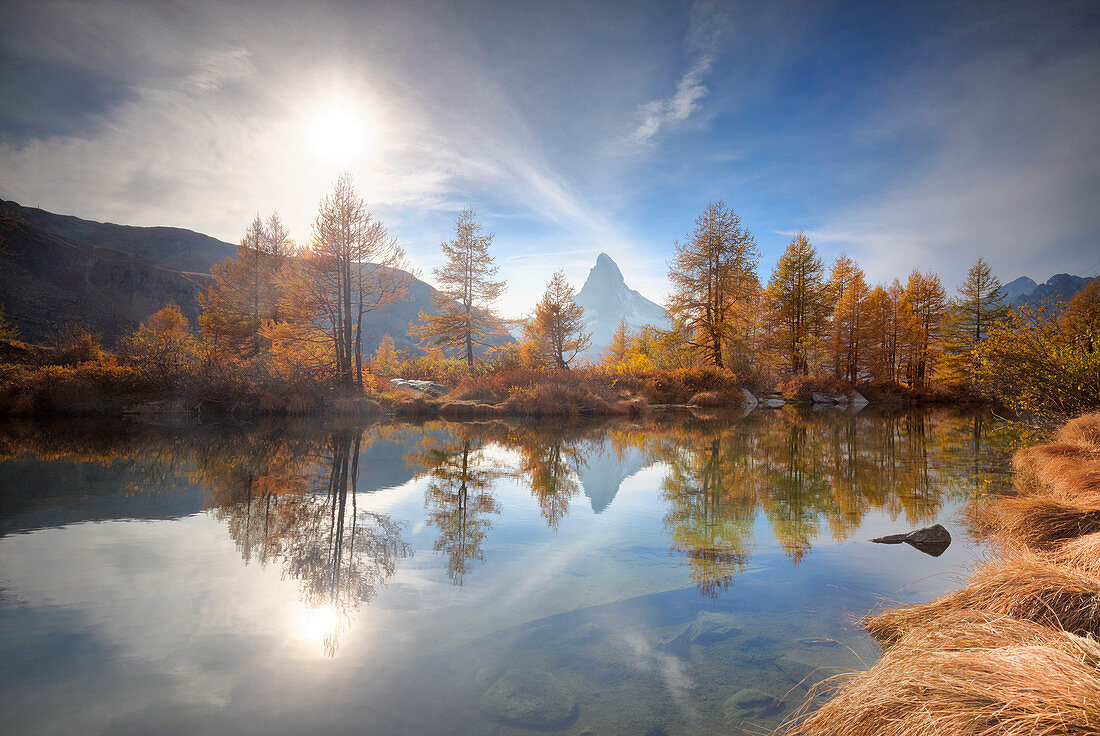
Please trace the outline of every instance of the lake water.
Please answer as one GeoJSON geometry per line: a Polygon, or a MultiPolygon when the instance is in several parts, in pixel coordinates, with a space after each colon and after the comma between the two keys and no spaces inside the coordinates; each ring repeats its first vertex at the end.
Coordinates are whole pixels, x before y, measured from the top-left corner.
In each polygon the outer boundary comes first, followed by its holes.
{"type": "Polygon", "coordinates": [[[77,422],[0,424],[0,724],[10,734],[525,734],[541,729],[570,735],[759,733],[775,727],[805,700],[808,686],[828,675],[871,665],[879,650],[859,629],[857,618],[883,601],[919,602],[958,586],[958,574],[983,553],[960,513],[975,500],[1006,487],[1008,454],[1020,441],[1011,428],[984,413],[798,411],[789,407],[734,417],[669,414],[629,423],[342,424],[320,420],[273,422],[247,426],[77,422]],[[937,558],[907,545],[883,546],[866,540],[935,523],[948,527],[954,542],[937,558]]]}

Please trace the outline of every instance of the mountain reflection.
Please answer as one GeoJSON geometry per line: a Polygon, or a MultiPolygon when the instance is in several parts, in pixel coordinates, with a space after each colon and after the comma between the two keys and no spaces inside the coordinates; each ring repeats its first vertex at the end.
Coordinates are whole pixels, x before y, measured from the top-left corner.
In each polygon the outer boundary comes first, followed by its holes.
{"type": "Polygon", "coordinates": [[[1005,484],[1004,458],[1021,440],[1014,430],[979,415],[944,411],[899,413],[817,414],[787,408],[725,419],[672,415],[631,422],[588,424],[484,422],[334,426],[323,421],[271,422],[245,428],[198,426],[184,428],[124,423],[111,429],[75,422],[61,424],[9,423],[0,426],[0,487],[44,489],[33,493],[0,495],[0,522],[6,532],[30,523],[70,523],[76,506],[58,488],[71,488],[99,518],[111,518],[115,504],[93,504],[94,487],[60,477],[90,463],[116,475],[130,494],[166,495],[198,486],[205,491],[203,507],[226,527],[244,562],[278,566],[284,578],[297,581],[301,599],[319,627],[324,652],[334,655],[360,607],[368,604],[413,551],[404,538],[406,523],[371,508],[371,493],[413,482],[423,484],[423,517],[452,584],[463,585],[485,559],[494,520],[506,512],[498,498],[505,486],[529,492],[548,528],[558,529],[570,514],[614,511],[615,494],[626,477],[647,467],[659,477],[655,487],[670,551],[683,561],[700,593],[717,597],[732,584],[754,551],[756,531],[765,523],[789,559],[797,565],[823,537],[846,540],[872,511],[897,519],[900,530],[932,521],[947,502],[964,504],[1005,484]],[[573,501],[583,493],[593,502],[578,512],[573,501]],[[37,481],[58,473],[57,484],[37,481]]]}

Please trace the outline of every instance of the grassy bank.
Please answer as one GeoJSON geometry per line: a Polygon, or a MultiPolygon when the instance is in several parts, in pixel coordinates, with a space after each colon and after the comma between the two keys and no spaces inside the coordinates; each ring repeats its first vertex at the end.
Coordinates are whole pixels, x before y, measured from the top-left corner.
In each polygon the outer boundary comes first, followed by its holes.
{"type": "Polygon", "coordinates": [[[833,697],[814,713],[799,716],[783,733],[802,736],[988,734],[1009,735],[1100,734],[1100,538],[1100,414],[1088,414],[1071,421],[1060,430],[1054,442],[1021,450],[1014,458],[1016,494],[998,500],[975,513],[975,520],[989,536],[994,558],[972,571],[967,586],[925,604],[879,612],[866,620],[867,630],[883,645],[883,656],[870,670],[826,681],[833,697]]]}
{"type": "Polygon", "coordinates": [[[745,405],[744,391],[781,394],[790,403],[810,403],[812,393],[843,394],[859,391],[874,404],[899,405],[965,403],[974,399],[961,391],[917,391],[897,384],[843,383],[830,376],[802,376],[774,386],[755,377],[707,367],[632,372],[594,367],[566,370],[532,370],[503,368],[490,364],[459,372],[366,373],[362,387],[342,387],[312,375],[274,372],[258,360],[220,368],[198,362],[174,368],[169,360],[149,364],[126,362],[92,344],[70,352],[0,340],[0,415],[105,415],[125,413],[223,413],[237,415],[292,415],[322,413],[475,419],[488,417],[581,416],[636,416],[655,406],[738,407],[745,405]],[[451,390],[436,399],[390,385],[391,376],[440,382],[451,390]]]}

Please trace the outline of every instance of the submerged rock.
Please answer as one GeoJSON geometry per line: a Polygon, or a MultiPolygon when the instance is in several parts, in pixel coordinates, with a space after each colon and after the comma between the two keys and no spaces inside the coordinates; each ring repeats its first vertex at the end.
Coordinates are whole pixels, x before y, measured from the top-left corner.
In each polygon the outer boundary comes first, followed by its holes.
{"type": "Polygon", "coordinates": [[[574,720],[579,712],[575,697],[563,683],[551,674],[534,670],[508,670],[487,689],[480,700],[479,707],[484,714],[509,724],[538,729],[550,729],[564,727],[574,720]]]}
{"type": "Polygon", "coordinates": [[[745,721],[763,718],[777,714],[784,708],[783,702],[772,696],[755,689],[748,688],[742,690],[726,699],[723,704],[724,719],[728,725],[733,726],[745,721]]]}
{"type": "Polygon", "coordinates": [[[741,629],[734,625],[737,619],[726,614],[702,611],[692,623],[683,625],[675,635],[665,640],[661,648],[684,657],[690,653],[690,647],[694,645],[704,646],[728,639],[741,633],[741,629]]]}
{"type": "Polygon", "coordinates": [[[870,542],[885,544],[894,544],[907,543],[922,552],[938,558],[949,546],[952,540],[948,530],[938,523],[934,525],[906,533],[889,535],[883,537],[871,539],[870,542]]]}

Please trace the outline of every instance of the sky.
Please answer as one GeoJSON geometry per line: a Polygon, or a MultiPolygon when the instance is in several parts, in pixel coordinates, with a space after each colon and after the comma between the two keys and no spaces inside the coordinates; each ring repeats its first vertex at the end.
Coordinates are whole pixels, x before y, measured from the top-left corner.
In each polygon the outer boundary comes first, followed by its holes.
{"type": "Polygon", "coordinates": [[[307,241],[319,201],[344,169],[351,172],[368,203],[428,282],[460,210],[469,206],[494,237],[493,252],[510,288],[500,305],[512,317],[530,310],[554,269],[562,268],[578,289],[601,251],[615,258],[630,285],[658,302],[667,294],[667,262],[708,202],[724,200],[758,239],[764,281],[795,231],[804,230],[827,261],[843,252],[859,261],[873,283],[931,268],[953,289],[980,255],[1005,282],[1024,274],[1042,282],[1054,273],[1097,274],[1100,266],[1100,5],[1094,2],[889,3],[441,2],[69,2],[4,0],[0,5],[0,197],[51,211],[124,224],[182,226],[236,243],[254,216],[277,211],[298,241],[307,241]]]}

